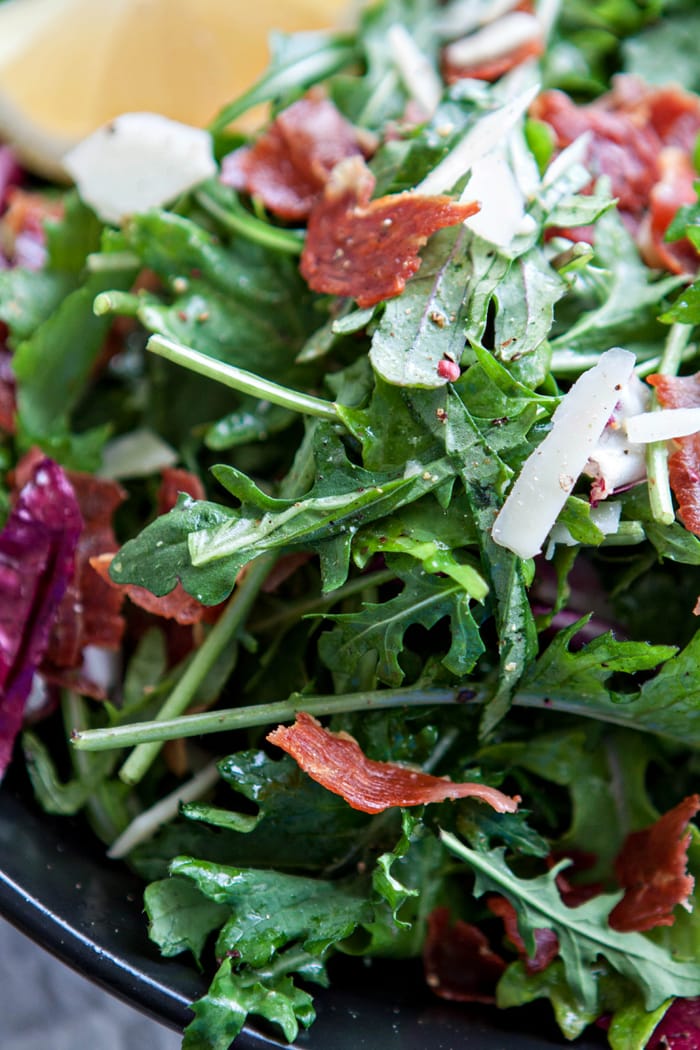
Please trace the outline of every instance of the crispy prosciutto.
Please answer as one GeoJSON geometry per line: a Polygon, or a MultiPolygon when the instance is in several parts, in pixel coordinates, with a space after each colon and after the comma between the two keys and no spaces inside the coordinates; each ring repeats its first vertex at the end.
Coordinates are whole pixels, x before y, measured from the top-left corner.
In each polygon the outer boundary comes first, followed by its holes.
{"type": "MultiPolygon", "coordinates": [[[[668,463],[670,485],[679,505],[678,516],[688,530],[700,536],[700,432],[674,439],[672,443],[674,450],[670,455],[668,463]]],[[[648,382],[655,388],[658,401],[663,408],[700,408],[700,373],[694,375],[681,377],[656,374],[648,377],[648,382]]]]}
{"type": "Polygon", "coordinates": [[[356,155],[369,155],[373,143],[345,119],[331,101],[318,95],[310,94],[279,113],[275,120],[252,147],[243,147],[226,156],[222,163],[221,179],[226,184],[259,198],[270,211],[281,218],[294,221],[305,219],[321,195],[333,169],[344,158],[356,155]]]}
{"type": "MultiPolygon", "coordinates": [[[[166,595],[158,596],[138,585],[116,583],[110,578],[109,569],[116,546],[104,549],[92,557],[90,564],[105,586],[120,598],[128,597],[131,602],[150,613],[185,626],[200,623],[212,611],[187,593],[180,583],[166,595]]],[[[205,499],[205,491],[200,479],[193,473],[181,468],[165,468],[161,473],[161,482],[157,497],[157,514],[167,514],[176,504],[179,493],[186,493],[194,499],[205,499]]]]}
{"type": "Polygon", "coordinates": [[[520,799],[508,797],[494,788],[478,783],[457,783],[394,763],[375,761],[367,758],[353,737],[346,733],[334,733],[322,727],[318,721],[306,712],[298,712],[294,726],[288,727],[281,726],[268,734],[267,739],[292,756],[308,775],[332,792],[343,797],[352,808],[374,814],[394,806],[414,806],[464,797],[476,797],[492,806],[498,812],[515,812],[520,799]]]}
{"type": "Polygon", "coordinates": [[[114,555],[109,552],[92,558],[90,563],[92,568],[102,581],[121,597],[128,597],[131,602],[148,612],[160,617],[173,620],[182,625],[191,625],[201,622],[207,610],[203,605],[185,591],[180,582],[167,595],[157,596],[143,587],[131,584],[120,584],[113,581],[109,574],[109,568],[114,555]]]}
{"type": "Polygon", "coordinates": [[[615,862],[615,871],[619,883],[626,893],[609,915],[609,925],[620,932],[643,931],[674,924],[673,910],[677,904],[685,904],[693,890],[695,880],[686,872],[687,850],[690,841],[689,822],[700,809],[700,795],[693,795],[686,798],[649,827],[629,834],[615,862]]]}
{"type": "MultiPolygon", "coordinates": [[[[681,205],[694,202],[691,155],[695,138],[700,130],[700,99],[678,87],[648,87],[634,76],[618,76],[611,91],[589,104],[579,106],[561,91],[544,91],[531,107],[531,116],[543,121],[554,130],[557,148],[562,149],[587,132],[590,137],[586,162],[594,176],[609,176],[613,196],[617,198],[619,211],[650,265],[662,266],[676,273],[695,272],[699,258],[689,243],[666,245],[663,238],[673,216],[681,205]]],[[[576,230],[576,239],[590,239],[590,231],[576,230]]]]}
{"type": "Polygon", "coordinates": [[[491,948],[485,935],[474,925],[458,919],[452,924],[448,908],[440,907],[433,910],[428,918],[427,931],[423,951],[423,964],[426,983],[436,995],[446,1000],[468,1002],[494,1003],[496,985],[506,967],[505,961],[491,948]]]}
{"type": "Polygon", "coordinates": [[[478,202],[459,203],[446,196],[424,196],[410,191],[370,200],[376,179],[360,157],[352,157],[337,165],[326,187],[323,198],[313,209],[309,218],[307,238],[301,260],[301,271],[313,291],[354,298],[360,307],[367,307],[402,293],[408,279],[419,269],[421,261],[418,253],[430,235],[443,228],[459,224],[479,210],[478,202]]]}
{"type": "Polygon", "coordinates": [[[21,725],[34,674],[45,655],[58,609],[74,572],[76,551],[83,524],[75,493],[64,471],[50,459],[42,459],[24,485],[0,535],[0,778],[9,763],[14,741],[21,725]]]}

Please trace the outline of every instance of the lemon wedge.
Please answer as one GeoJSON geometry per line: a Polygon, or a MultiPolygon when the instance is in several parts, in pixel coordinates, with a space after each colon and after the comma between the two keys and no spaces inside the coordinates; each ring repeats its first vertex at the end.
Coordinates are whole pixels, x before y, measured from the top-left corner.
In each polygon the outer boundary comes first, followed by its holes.
{"type": "Polygon", "coordinates": [[[34,171],[53,177],[63,176],[61,158],[72,146],[121,113],[148,110],[192,126],[202,126],[212,119],[218,109],[248,87],[268,64],[268,34],[275,29],[291,32],[325,28],[349,5],[346,0],[105,0],[5,0],[0,3],[0,139],[13,144],[23,162],[34,171]]]}

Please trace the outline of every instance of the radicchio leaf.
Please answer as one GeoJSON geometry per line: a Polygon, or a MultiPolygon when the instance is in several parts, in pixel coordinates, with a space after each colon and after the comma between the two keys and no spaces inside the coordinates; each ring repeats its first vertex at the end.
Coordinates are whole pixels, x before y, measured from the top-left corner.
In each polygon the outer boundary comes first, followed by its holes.
{"type": "Polygon", "coordinates": [[[426,983],[436,995],[447,1000],[466,1002],[495,1003],[496,984],[506,968],[506,963],[490,946],[488,940],[478,927],[459,919],[451,924],[449,909],[444,906],[433,910],[428,918],[427,932],[423,950],[423,963],[426,983]]]}
{"type": "Polygon", "coordinates": [[[351,807],[367,813],[378,813],[395,806],[414,806],[464,797],[475,797],[488,803],[498,812],[515,812],[520,799],[509,797],[488,785],[477,783],[457,783],[394,763],[375,761],[367,758],[356,741],[348,733],[334,733],[323,728],[318,721],[306,712],[298,712],[295,725],[288,727],[281,726],[267,735],[267,739],[292,756],[306,773],[333,793],[342,796],[351,807]]]}
{"type": "Polygon", "coordinates": [[[73,488],[61,467],[45,458],[37,466],[30,481],[21,489],[17,502],[0,534],[0,777],[9,764],[14,740],[20,728],[34,673],[47,649],[50,633],[58,608],[75,569],[75,554],[83,523],[73,488]]]}

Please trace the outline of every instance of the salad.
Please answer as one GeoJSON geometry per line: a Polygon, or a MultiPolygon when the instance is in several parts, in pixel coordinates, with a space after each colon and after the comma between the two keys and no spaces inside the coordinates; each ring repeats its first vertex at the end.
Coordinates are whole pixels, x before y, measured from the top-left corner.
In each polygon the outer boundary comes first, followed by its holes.
{"type": "Polygon", "coordinates": [[[700,1046],[700,914],[695,906],[700,725],[700,390],[697,169],[700,110],[699,14],[692,0],[501,0],[382,0],[364,7],[352,32],[277,36],[266,76],[219,112],[206,133],[128,114],[74,149],[66,160],[75,189],[28,181],[6,146],[0,152],[0,513],[0,766],[25,762],[37,799],[49,814],[83,814],[112,857],[142,875],[150,936],[166,957],[188,953],[212,981],[182,1039],[186,1050],[225,1050],[252,1016],[292,1039],[314,1020],[313,995],[334,955],[419,960],[435,996],[510,1009],[548,999],[565,1040],[598,1024],[614,1050],[700,1046]],[[267,102],[270,118],[254,136],[236,132],[236,118],[267,102]]]}

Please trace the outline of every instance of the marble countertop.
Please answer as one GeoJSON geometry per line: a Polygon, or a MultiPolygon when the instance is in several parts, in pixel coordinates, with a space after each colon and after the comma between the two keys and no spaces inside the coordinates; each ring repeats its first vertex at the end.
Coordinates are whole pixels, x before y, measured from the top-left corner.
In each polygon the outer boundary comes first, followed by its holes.
{"type": "Polygon", "coordinates": [[[89,1050],[180,1050],[181,1035],[164,1027],[118,1000],[72,971],[0,918],[0,1047],[4,1050],[75,1050],[81,1046],[89,1050]]]}

